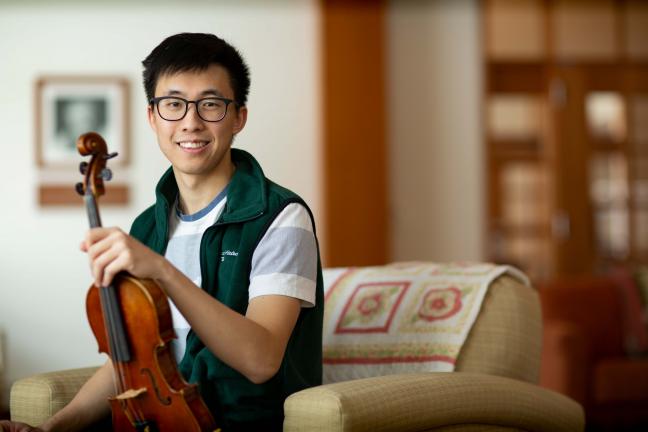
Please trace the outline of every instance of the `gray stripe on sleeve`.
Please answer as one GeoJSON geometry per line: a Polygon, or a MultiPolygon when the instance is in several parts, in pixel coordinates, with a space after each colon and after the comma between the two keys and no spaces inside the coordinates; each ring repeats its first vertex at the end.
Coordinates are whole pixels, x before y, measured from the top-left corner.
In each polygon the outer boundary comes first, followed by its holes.
{"type": "Polygon", "coordinates": [[[281,227],[268,230],[255,250],[253,255],[251,277],[276,273],[293,274],[315,281],[317,272],[317,250],[314,235],[311,231],[295,227],[281,227]]]}

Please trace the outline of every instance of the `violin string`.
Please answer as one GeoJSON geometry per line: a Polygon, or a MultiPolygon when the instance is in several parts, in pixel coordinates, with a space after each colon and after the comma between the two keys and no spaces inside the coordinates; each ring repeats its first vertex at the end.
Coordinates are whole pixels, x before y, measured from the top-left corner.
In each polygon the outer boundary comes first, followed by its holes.
{"type": "MultiPolygon", "coordinates": [[[[113,362],[113,367],[116,368],[117,376],[116,384],[118,387],[118,394],[123,393],[127,386],[126,382],[131,382],[126,378],[127,370],[123,364],[121,357],[127,356],[129,361],[131,357],[122,351],[122,347],[128,347],[128,343],[121,343],[126,336],[123,332],[123,327],[118,326],[119,314],[114,313],[119,306],[116,303],[117,299],[117,295],[103,295],[103,300],[108,303],[104,309],[108,316],[108,334],[111,350],[116,348],[119,353],[112,352],[113,362]]],[[[90,223],[91,227],[101,227],[101,221],[95,197],[89,192],[90,188],[86,188],[86,201],[90,223]]],[[[128,417],[133,417],[135,422],[142,423],[143,419],[139,409],[127,408],[135,404],[127,400],[125,406],[126,406],[125,413],[128,417]]],[[[116,294],[114,285],[99,288],[103,294],[107,294],[107,291],[113,290],[111,294],[116,294]]]]}

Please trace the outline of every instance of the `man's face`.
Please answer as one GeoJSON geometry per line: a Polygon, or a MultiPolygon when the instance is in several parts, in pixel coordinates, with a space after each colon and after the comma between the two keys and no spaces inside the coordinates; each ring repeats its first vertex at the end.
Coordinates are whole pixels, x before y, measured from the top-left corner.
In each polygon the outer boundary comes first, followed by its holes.
{"type": "MultiPolygon", "coordinates": [[[[188,182],[192,176],[198,179],[229,172],[231,167],[230,148],[234,135],[244,128],[247,116],[247,109],[243,106],[237,111],[233,102],[228,108],[225,116],[220,122],[206,122],[197,115],[195,104],[190,104],[186,116],[179,121],[168,121],[161,118],[156,108],[149,105],[148,112],[149,123],[156,134],[160,148],[172,165],[176,176],[181,176],[188,182]]],[[[230,83],[229,74],[226,69],[219,65],[213,65],[201,72],[190,71],[160,76],[155,89],[155,97],[168,96],[176,96],[189,100],[194,100],[215,96],[234,99],[234,93],[230,83]]]]}

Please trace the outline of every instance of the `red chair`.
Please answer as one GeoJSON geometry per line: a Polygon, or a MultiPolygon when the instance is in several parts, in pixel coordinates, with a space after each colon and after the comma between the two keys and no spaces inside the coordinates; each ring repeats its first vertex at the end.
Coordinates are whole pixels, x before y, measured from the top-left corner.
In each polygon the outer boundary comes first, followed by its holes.
{"type": "Polygon", "coordinates": [[[587,430],[648,430],[648,346],[640,346],[648,341],[647,330],[642,322],[638,291],[632,285],[632,280],[621,274],[609,277],[574,277],[558,279],[540,286],[539,290],[543,312],[544,328],[541,373],[541,385],[566,395],[581,403],[585,409],[587,430]],[[632,341],[634,350],[646,349],[643,354],[628,355],[626,347],[628,341],[632,341]]]}

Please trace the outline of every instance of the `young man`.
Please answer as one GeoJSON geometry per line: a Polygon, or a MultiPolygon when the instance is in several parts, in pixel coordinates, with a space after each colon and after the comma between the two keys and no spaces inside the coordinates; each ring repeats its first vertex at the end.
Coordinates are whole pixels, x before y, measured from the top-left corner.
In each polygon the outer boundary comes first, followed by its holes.
{"type": "MultiPolygon", "coordinates": [[[[149,100],[148,120],[171,167],[163,176],[156,187],[156,203],[136,218],[129,235],[116,228],[90,229],[80,247],[88,254],[95,283],[106,287],[117,273],[124,270],[138,277],[155,279],[169,296],[177,339],[172,345],[181,372],[187,381],[198,384],[202,397],[223,430],[282,430],[284,399],[293,392],[321,383],[321,343],[323,308],[323,292],[320,261],[312,216],[305,203],[295,194],[267,180],[255,159],[244,151],[230,148],[234,137],[244,128],[247,118],[248,70],[237,50],[213,34],[182,34],[168,37],[143,61],[145,89],[149,100]]],[[[46,431],[83,429],[109,415],[108,397],[115,393],[110,360],[85,384],[69,405],[40,427],[46,431]]]]}

